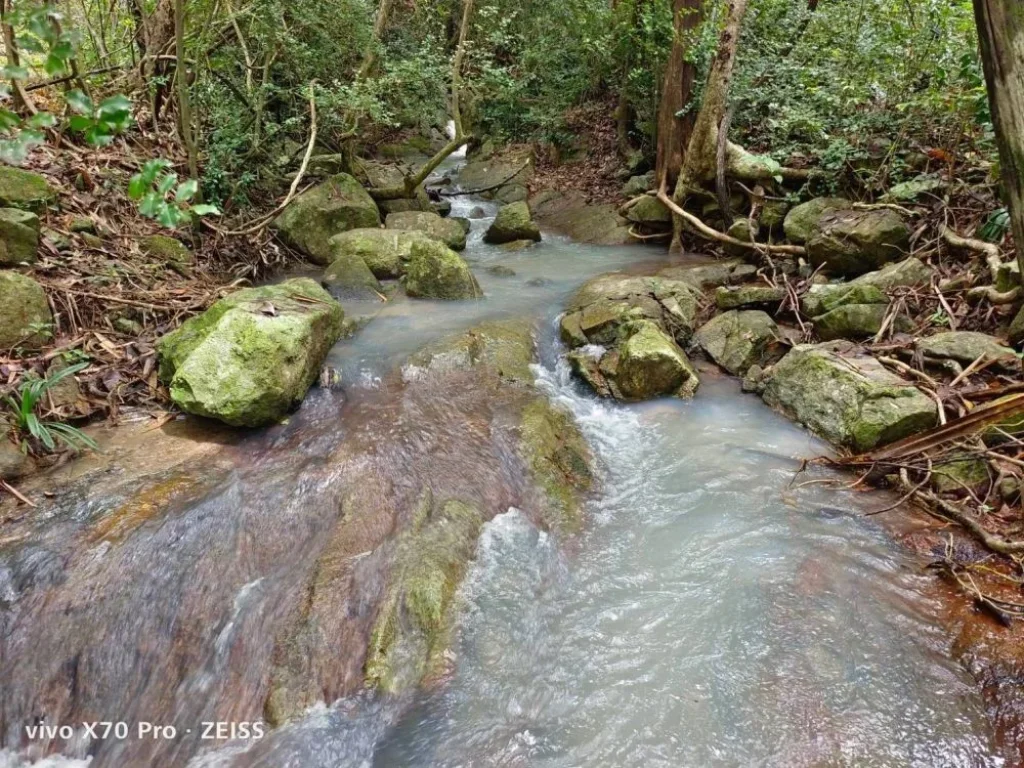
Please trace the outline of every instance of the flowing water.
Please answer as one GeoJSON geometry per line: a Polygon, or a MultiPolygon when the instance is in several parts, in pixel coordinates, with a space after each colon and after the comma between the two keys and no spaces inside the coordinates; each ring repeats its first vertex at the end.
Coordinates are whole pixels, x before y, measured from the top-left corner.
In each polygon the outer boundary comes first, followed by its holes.
{"type": "MultiPolygon", "coordinates": [[[[349,314],[376,313],[373,322],[331,354],[347,381],[344,395],[317,391],[285,426],[254,434],[147,482],[147,501],[127,505],[141,484],[73,488],[35,516],[12,523],[0,547],[0,766],[19,766],[46,755],[47,744],[26,745],[23,727],[41,718],[190,724],[257,719],[269,667],[279,663],[275,641],[314,574],[341,567],[352,579],[346,591],[310,592],[306,612],[320,622],[300,656],[320,666],[304,671],[323,682],[306,713],[255,742],[207,743],[194,734],[163,742],[73,740],[38,766],[295,766],[1004,766],[994,749],[979,690],[950,656],[930,578],[865,513],[886,500],[791,482],[802,458],[821,454],[825,447],[710,370],[696,399],[627,406],[598,401],[569,379],[556,338],[555,320],[568,295],[588,277],[614,269],[641,270],[664,256],[641,248],[590,248],[550,236],[537,248],[512,254],[481,244],[484,219],[476,221],[466,254],[488,295],[484,302],[449,304],[395,300],[384,307],[345,305],[349,314]],[[595,453],[601,482],[580,536],[567,542],[536,528],[492,426],[503,419],[501,399],[490,392],[406,386],[394,370],[428,342],[488,318],[537,317],[540,390],[573,411],[595,453]],[[350,510],[397,506],[424,482],[453,494],[471,494],[491,509],[460,599],[451,677],[399,700],[357,691],[366,634],[394,519],[350,510]],[[499,263],[516,271],[513,277],[494,276],[487,268],[499,263]]],[[[459,198],[456,216],[481,203],[459,198]]]]}

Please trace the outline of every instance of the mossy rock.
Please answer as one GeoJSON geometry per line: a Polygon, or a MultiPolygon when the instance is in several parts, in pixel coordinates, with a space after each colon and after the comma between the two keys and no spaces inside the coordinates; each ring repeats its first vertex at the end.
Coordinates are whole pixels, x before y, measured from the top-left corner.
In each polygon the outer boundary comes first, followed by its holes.
{"type": "Polygon", "coordinates": [[[689,398],[695,393],[699,385],[699,377],[683,350],[655,323],[649,320],[639,320],[625,330],[626,338],[618,347],[618,357],[611,383],[612,392],[620,399],[629,401],[644,400],[665,396],[689,398]]]}
{"type": "Polygon", "coordinates": [[[861,340],[870,338],[879,333],[889,310],[888,305],[876,304],[850,304],[838,308],[814,318],[814,332],[821,341],[829,341],[838,339],[861,340]]]}
{"type": "Polygon", "coordinates": [[[718,309],[725,311],[749,307],[778,307],[786,297],[786,291],[782,288],[765,285],[747,285],[734,287],[722,286],[715,291],[715,302],[718,309]]]}
{"type": "Polygon", "coordinates": [[[954,453],[949,456],[935,462],[932,466],[931,485],[938,493],[964,496],[979,491],[987,490],[993,478],[990,466],[986,460],[969,453],[954,453]]]}
{"type": "Polygon", "coordinates": [[[782,353],[781,335],[775,322],[766,313],[756,310],[733,310],[714,317],[696,332],[695,340],[706,353],[719,365],[731,374],[743,377],[754,364],[764,366],[778,359],[782,353]]]}
{"type": "Polygon", "coordinates": [[[453,371],[481,370],[502,384],[523,387],[532,385],[536,378],[530,366],[536,362],[535,345],[532,326],[529,322],[521,320],[506,320],[481,323],[463,334],[448,337],[429,345],[411,358],[405,372],[407,377],[416,378],[423,372],[444,374],[453,371]]]}
{"type": "Polygon", "coordinates": [[[40,234],[40,223],[38,217],[32,212],[11,208],[1,208],[0,213],[0,267],[9,267],[21,264],[33,264],[37,259],[40,234]]]}
{"type": "Polygon", "coordinates": [[[482,298],[483,294],[467,263],[456,253],[440,242],[415,242],[411,248],[411,254],[406,266],[404,281],[405,292],[411,297],[456,300],[482,298]]]}
{"type": "Polygon", "coordinates": [[[328,243],[333,253],[345,252],[361,257],[377,279],[396,279],[405,274],[406,263],[411,256],[412,246],[416,243],[429,242],[433,239],[421,232],[374,229],[355,229],[335,236],[328,243]]]}
{"type": "Polygon", "coordinates": [[[625,218],[631,222],[654,229],[660,229],[670,227],[672,222],[672,215],[668,208],[659,200],[650,194],[639,198],[623,211],[625,218]]]}
{"type": "Polygon", "coordinates": [[[474,506],[458,500],[450,500],[435,506],[431,493],[426,493],[414,515],[412,525],[396,539],[391,577],[371,633],[365,668],[366,685],[393,695],[411,689],[443,664],[443,655],[450,643],[453,626],[455,595],[472,559],[484,521],[484,515],[474,506]]]}
{"type": "Polygon", "coordinates": [[[898,288],[926,286],[930,284],[935,270],[913,256],[902,261],[886,265],[879,270],[867,273],[850,281],[849,286],[873,286],[884,292],[891,291],[898,288]]]}
{"type": "Polygon", "coordinates": [[[801,298],[801,311],[808,317],[815,318],[839,308],[851,305],[889,305],[889,299],[880,289],[873,285],[867,284],[859,284],[855,281],[850,283],[828,283],[812,285],[808,292],[801,298]]]}
{"type": "Polygon", "coordinates": [[[546,502],[541,516],[549,528],[565,533],[575,533],[581,529],[583,521],[583,506],[586,496],[593,489],[592,453],[571,413],[556,406],[547,397],[537,397],[525,407],[521,422],[520,453],[536,482],[544,492],[546,502]]]}
{"type": "Polygon", "coordinates": [[[888,263],[904,260],[909,247],[911,231],[899,214],[889,209],[849,211],[827,211],[819,219],[817,225],[807,241],[807,254],[810,262],[814,267],[823,266],[828,273],[848,277],[855,277],[880,268],[888,263]]]}
{"type": "Polygon", "coordinates": [[[362,257],[345,249],[337,249],[337,257],[325,271],[321,282],[339,299],[349,298],[357,300],[379,298],[382,293],[381,285],[362,257]]]}
{"type": "Polygon", "coordinates": [[[1,270],[0,275],[0,349],[7,350],[19,348],[27,350],[37,350],[52,339],[53,317],[43,287],[30,277],[8,270],[1,270]]]}
{"type": "Polygon", "coordinates": [[[158,341],[160,379],[168,386],[172,401],[186,412],[222,421],[233,426],[259,427],[276,422],[301,401],[319,375],[323,361],[341,334],[344,315],[341,306],[312,279],[300,278],[273,285],[240,290],[218,301],[209,309],[158,341]]]}
{"type": "Polygon", "coordinates": [[[354,177],[347,174],[337,174],[326,181],[306,191],[293,200],[274,222],[274,227],[284,242],[307,255],[313,262],[325,266],[330,263],[332,253],[329,241],[333,236],[352,229],[379,227],[381,223],[379,209],[374,201],[354,177]]]}
{"type": "Polygon", "coordinates": [[[766,200],[763,205],[760,216],[758,220],[761,228],[773,234],[778,234],[784,232],[784,222],[790,210],[790,204],[784,200],[766,200]]]}
{"type": "Polygon", "coordinates": [[[178,240],[169,236],[156,234],[145,237],[140,240],[140,248],[144,254],[156,260],[173,267],[189,267],[194,263],[195,257],[191,250],[178,240]]]}
{"type": "Polygon", "coordinates": [[[1013,349],[1005,346],[996,338],[982,333],[966,331],[948,331],[920,339],[916,342],[916,348],[924,357],[936,360],[953,360],[963,365],[970,365],[980,358],[985,360],[998,361],[1005,368],[1016,370],[1020,368],[1020,361],[1013,349]]]}
{"type": "Polygon", "coordinates": [[[53,203],[57,197],[57,192],[50,185],[46,178],[38,174],[9,166],[0,165],[0,207],[15,208],[39,214],[43,212],[49,204],[53,203]]]}
{"type": "Polygon", "coordinates": [[[644,174],[630,177],[623,186],[621,190],[622,197],[631,198],[640,196],[655,188],[656,176],[655,171],[651,171],[644,174]]]}
{"type": "MultiPolygon", "coordinates": [[[[754,243],[759,235],[759,231],[756,227],[752,227],[748,218],[741,218],[734,221],[727,231],[728,236],[743,243],[754,243]]],[[[723,246],[723,250],[731,256],[745,258],[753,256],[756,252],[740,246],[727,243],[723,246]]]]}
{"type": "Polygon", "coordinates": [[[784,231],[787,239],[791,242],[797,244],[804,244],[815,231],[822,216],[828,211],[848,209],[852,207],[852,202],[842,198],[816,198],[805,203],[798,205],[788,212],[784,220],[784,231]]]}
{"type": "Polygon", "coordinates": [[[611,203],[599,204],[589,203],[587,198],[578,192],[563,193],[553,190],[543,190],[530,197],[529,204],[536,221],[546,228],[565,234],[577,242],[599,245],[622,245],[636,242],[630,234],[630,223],[618,213],[618,208],[611,203]]]}
{"type": "Polygon", "coordinates": [[[484,241],[493,244],[502,244],[527,240],[536,242],[541,240],[541,234],[538,226],[532,220],[529,205],[525,202],[516,202],[502,207],[484,236],[484,241]]]}
{"type": "Polygon", "coordinates": [[[835,445],[863,452],[929,429],[938,422],[936,403],[910,383],[887,370],[875,359],[859,352],[855,346],[844,342],[816,345],[802,345],[795,347],[770,370],[764,392],[765,401],[835,445]]]}
{"type": "Polygon", "coordinates": [[[596,277],[583,285],[572,298],[560,323],[562,340],[572,348],[591,344],[606,345],[618,343],[622,328],[631,321],[645,319],[654,321],[680,344],[687,342],[692,334],[698,309],[696,294],[688,283],[661,276],[639,277],[616,273],[596,277]]]}
{"type": "Polygon", "coordinates": [[[433,212],[408,211],[389,214],[386,219],[386,229],[391,230],[420,232],[432,239],[442,243],[452,250],[461,251],[466,247],[467,238],[465,229],[460,222],[454,219],[446,219],[433,212]]]}

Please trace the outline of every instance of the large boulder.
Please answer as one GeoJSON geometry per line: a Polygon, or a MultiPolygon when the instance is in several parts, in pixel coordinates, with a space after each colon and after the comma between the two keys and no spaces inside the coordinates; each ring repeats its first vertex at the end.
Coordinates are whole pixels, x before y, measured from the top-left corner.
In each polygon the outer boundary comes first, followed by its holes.
{"type": "Polygon", "coordinates": [[[484,237],[485,242],[493,244],[500,244],[526,240],[541,241],[541,234],[538,226],[533,222],[528,204],[524,202],[516,202],[502,207],[484,237]]]}
{"type": "Polygon", "coordinates": [[[57,192],[42,175],[12,167],[0,165],[0,207],[14,208],[30,211],[38,214],[44,211],[48,204],[56,200],[57,192]]]}
{"type": "Polygon", "coordinates": [[[505,186],[527,187],[533,176],[534,166],[531,149],[514,148],[498,152],[484,152],[475,154],[459,172],[458,180],[461,187],[467,190],[483,190],[483,196],[496,196],[501,194],[505,186]]]}
{"type": "Polygon", "coordinates": [[[599,245],[620,245],[635,242],[629,233],[630,225],[625,218],[619,215],[617,207],[612,204],[591,204],[585,196],[578,192],[563,193],[548,189],[531,196],[529,204],[535,220],[546,228],[566,235],[578,242],[599,245]]]}
{"type": "Polygon", "coordinates": [[[850,201],[840,198],[816,198],[793,208],[786,214],[783,225],[786,238],[795,244],[804,244],[815,231],[823,214],[829,211],[847,209],[851,207],[850,201]]]}
{"type": "Polygon", "coordinates": [[[240,290],[218,301],[209,309],[158,341],[160,378],[167,384],[172,401],[186,412],[217,419],[233,426],[258,427],[276,422],[301,401],[318,376],[328,352],[341,335],[344,316],[341,306],[312,279],[300,278],[269,286],[240,290]]]}
{"type": "Polygon", "coordinates": [[[456,253],[440,242],[431,241],[414,243],[406,267],[404,286],[409,297],[453,300],[481,298],[483,294],[467,263],[456,253]]]}
{"type": "Polygon", "coordinates": [[[765,312],[756,310],[737,311],[733,310],[714,317],[697,331],[694,338],[697,343],[716,363],[733,375],[744,376],[753,365],[766,366],[782,356],[782,338],[777,325],[765,312]]]}
{"type": "Polygon", "coordinates": [[[835,210],[824,213],[807,241],[808,258],[814,266],[824,266],[829,273],[847,277],[855,277],[879,268],[891,262],[904,259],[909,246],[910,230],[899,214],[889,209],[870,210],[835,210]]]}
{"type": "Polygon", "coordinates": [[[343,173],[336,175],[303,193],[293,200],[274,222],[278,234],[289,245],[305,253],[315,264],[328,265],[333,254],[329,242],[332,237],[348,230],[380,226],[380,212],[375,202],[354,177],[343,173]]]}
{"type": "Polygon", "coordinates": [[[433,212],[406,211],[389,214],[386,218],[386,229],[396,231],[421,232],[430,238],[442,243],[452,250],[460,251],[466,248],[467,236],[465,228],[458,220],[444,218],[433,212]]]}
{"type": "Polygon", "coordinates": [[[623,186],[621,190],[622,196],[628,198],[638,197],[655,188],[656,182],[656,174],[653,170],[646,173],[630,177],[623,186]]]}
{"type": "Polygon", "coordinates": [[[30,264],[36,262],[40,235],[40,223],[38,217],[32,212],[11,208],[0,208],[0,267],[7,267],[22,264],[30,264]]]}
{"type": "Polygon", "coordinates": [[[626,401],[636,401],[666,396],[691,397],[699,386],[698,375],[683,350],[656,322],[644,319],[630,322],[621,329],[618,345],[610,351],[593,348],[583,348],[570,354],[570,362],[576,374],[593,387],[599,395],[626,401]]]}
{"type": "Polygon", "coordinates": [[[35,351],[52,338],[53,317],[44,290],[41,285],[29,277],[13,271],[5,270],[0,272],[0,349],[7,350],[18,348],[35,351]]]}
{"type": "Polygon", "coordinates": [[[936,403],[910,383],[887,370],[878,361],[846,342],[796,346],[772,368],[768,375],[764,393],[765,401],[835,445],[861,452],[901,439],[934,426],[938,417],[936,403]]]}
{"type": "Polygon", "coordinates": [[[571,300],[560,322],[561,336],[564,342],[573,348],[589,344],[610,345],[618,342],[623,327],[632,321],[645,319],[654,321],[680,344],[687,342],[693,331],[698,308],[696,295],[688,283],[659,276],[640,277],[617,273],[611,273],[592,279],[582,286],[571,300]]]}
{"type": "Polygon", "coordinates": [[[433,240],[423,232],[379,229],[356,229],[334,236],[329,243],[333,253],[346,252],[360,257],[378,279],[396,279],[405,274],[405,265],[411,255],[412,246],[416,243],[427,242],[433,240]]]}
{"type": "Polygon", "coordinates": [[[683,281],[698,291],[730,285],[736,285],[756,277],[757,267],[737,259],[706,263],[690,264],[668,267],[659,271],[658,275],[674,280],[683,281]]]}
{"type": "Polygon", "coordinates": [[[935,360],[953,360],[963,365],[970,365],[980,358],[998,362],[1002,367],[1010,369],[1020,369],[1020,362],[1013,349],[1005,346],[996,338],[982,333],[966,331],[948,331],[917,340],[916,349],[923,357],[935,360]]]}

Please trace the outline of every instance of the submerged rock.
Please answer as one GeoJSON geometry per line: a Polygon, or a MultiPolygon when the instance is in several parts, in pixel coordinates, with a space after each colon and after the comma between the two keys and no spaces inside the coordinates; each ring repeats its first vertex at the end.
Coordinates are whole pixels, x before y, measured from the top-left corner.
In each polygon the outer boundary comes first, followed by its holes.
{"type": "Polygon", "coordinates": [[[293,200],[274,222],[274,226],[281,237],[287,244],[303,252],[315,263],[327,266],[333,254],[329,242],[333,236],[354,229],[379,227],[381,223],[379,209],[374,201],[354,177],[343,173],[335,176],[303,193],[293,200]]]}
{"type": "Polygon", "coordinates": [[[462,224],[456,219],[446,219],[433,212],[422,212],[411,211],[389,214],[386,219],[386,229],[398,231],[410,231],[421,232],[430,238],[442,243],[452,250],[460,251],[465,249],[467,241],[466,231],[462,224]]]}
{"type": "Polygon", "coordinates": [[[521,387],[532,385],[536,377],[530,367],[535,359],[535,347],[531,323],[519,320],[489,322],[476,326],[464,334],[446,338],[432,344],[412,357],[404,373],[407,379],[415,379],[425,373],[441,374],[459,371],[480,370],[493,377],[501,383],[521,387]]]}
{"type": "Polygon", "coordinates": [[[525,202],[516,202],[505,206],[500,209],[494,221],[484,235],[484,242],[495,244],[502,244],[520,241],[541,241],[541,234],[539,228],[532,220],[529,205],[525,202]]]}
{"type": "Polygon", "coordinates": [[[849,343],[837,342],[817,345],[802,345],[795,347],[769,372],[764,394],[765,401],[835,445],[862,452],[900,439],[935,426],[938,417],[936,403],[910,383],[887,370],[876,360],[849,343]]]}
{"type": "Polygon", "coordinates": [[[396,279],[405,274],[405,264],[411,256],[412,246],[417,243],[430,242],[431,238],[422,232],[375,229],[357,229],[334,236],[328,243],[333,254],[349,253],[360,257],[377,279],[396,279]]]}
{"type": "Polygon", "coordinates": [[[699,329],[695,335],[695,340],[714,361],[731,374],[743,377],[753,365],[765,366],[782,356],[782,338],[777,325],[766,313],[756,310],[737,311],[733,310],[715,317],[699,329]]]}
{"type": "Polygon", "coordinates": [[[413,687],[443,665],[443,654],[450,644],[455,593],[475,552],[476,544],[485,519],[483,513],[473,505],[452,498],[437,505],[428,491],[422,499],[411,526],[401,533],[395,545],[394,561],[387,594],[381,607],[370,638],[365,670],[367,684],[389,693],[397,693],[413,687]]]}
{"type": "Polygon", "coordinates": [[[57,199],[57,192],[49,183],[45,177],[35,173],[4,165],[0,165],[0,207],[13,208],[29,211],[38,214],[44,211],[47,206],[57,199]]]}
{"type": "Polygon", "coordinates": [[[34,263],[37,258],[40,234],[40,223],[38,217],[32,212],[11,208],[0,208],[0,268],[34,263]]]}
{"type": "Polygon", "coordinates": [[[456,253],[440,242],[419,242],[412,245],[404,279],[404,285],[406,292],[410,297],[454,300],[481,298],[483,294],[467,263],[456,253]]]}
{"type": "Polygon", "coordinates": [[[879,268],[888,263],[904,259],[909,246],[910,230],[900,216],[891,209],[874,210],[834,210],[823,213],[807,242],[807,251],[810,262],[815,266],[824,266],[829,273],[849,277],[855,277],[879,268]]]}
{"type": "Polygon", "coordinates": [[[314,281],[304,277],[278,284],[238,291],[215,303],[210,309],[159,340],[160,378],[168,385],[172,401],[186,412],[219,420],[234,426],[256,427],[274,423],[297,405],[317,378],[326,355],[341,335],[344,316],[341,306],[314,281]]]}
{"type": "Polygon", "coordinates": [[[0,274],[0,349],[9,350],[19,348],[35,351],[52,338],[53,318],[43,287],[31,278],[11,270],[2,270],[0,274]]]}
{"type": "Polygon", "coordinates": [[[842,198],[816,198],[812,200],[792,208],[787,214],[784,220],[784,231],[787,239],[796,244],[802,244],[806,242],[817,228],[820,219],[827,211],[849,209],[852,202],[842,198]]]}

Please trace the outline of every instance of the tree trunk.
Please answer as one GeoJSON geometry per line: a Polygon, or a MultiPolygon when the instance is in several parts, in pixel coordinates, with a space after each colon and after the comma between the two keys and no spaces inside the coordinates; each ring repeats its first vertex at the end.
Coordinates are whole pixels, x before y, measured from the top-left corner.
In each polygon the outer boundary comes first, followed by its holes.
{"type": "Polygon", "coordinates": [[[658,115],[656,177],[659,185],[664,181],[667,189],[673,189],[683,161],[684,150],[689,140],[694,121],[693,114],[678,116],[691,101],[697,68],[687,58],[693,34],[703,20],[703,0],[674,0],[674,38],[664,75],[658,115]]]}
{"type": "Polygon", "coordinates": [[[1000,154],[1002,180],[1010,213],[1018,260],[1024,276],[1024,4],[1019,0],[973,0],[983,63],[1000,154]]]}
{"type": "Polygon", "coordinates": [[[389,22],[394,0],[381,0],[375,19],[373,34],[364,54],[363,60],[357,75],[357,80],[365,80],[371,73],[377,61],[378,48],[382,41],[389,22]]]}

